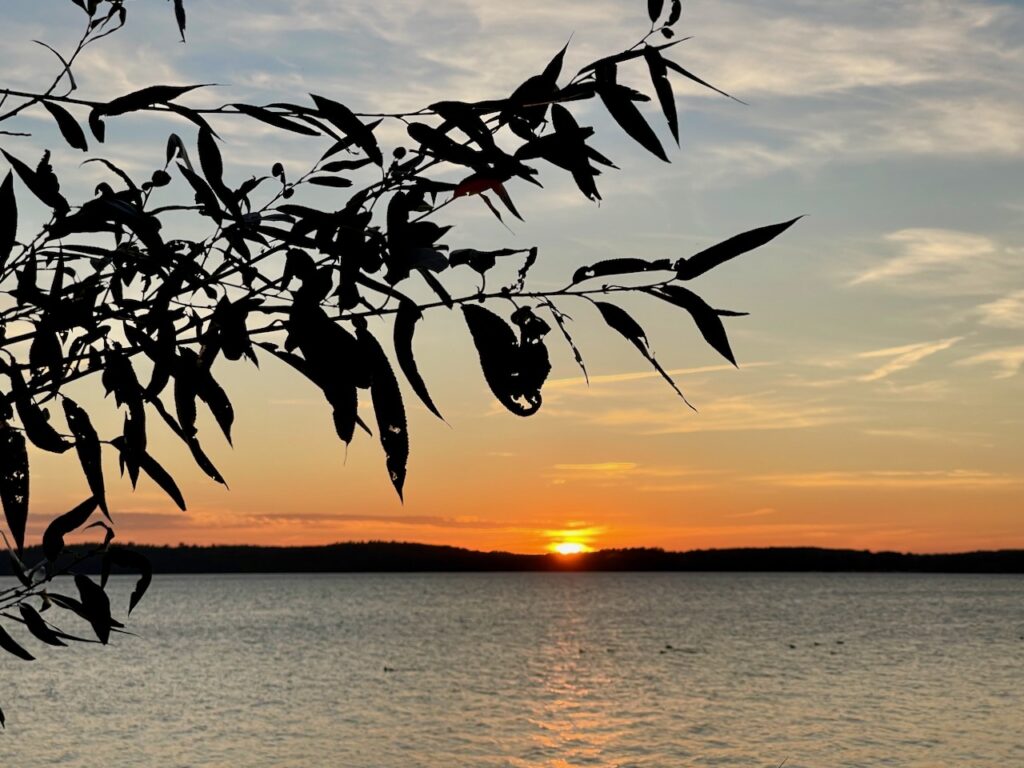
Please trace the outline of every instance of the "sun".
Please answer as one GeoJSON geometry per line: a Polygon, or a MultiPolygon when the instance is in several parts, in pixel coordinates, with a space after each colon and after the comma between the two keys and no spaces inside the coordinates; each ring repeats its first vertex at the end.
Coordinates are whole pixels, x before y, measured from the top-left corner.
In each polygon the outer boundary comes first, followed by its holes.
{"type": "Polygon", "coordinates": [[[578,542],[565,541],[554,544],[551,548],[560,555],[574,555],[583,553],[588,551],[588,548],[584,545],[578,542]]]}

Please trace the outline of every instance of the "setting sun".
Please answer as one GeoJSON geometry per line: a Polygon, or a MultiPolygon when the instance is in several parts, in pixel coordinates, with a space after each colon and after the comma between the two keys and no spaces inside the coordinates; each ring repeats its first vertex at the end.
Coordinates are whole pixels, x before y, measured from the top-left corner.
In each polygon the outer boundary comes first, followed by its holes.
{"type": "Polygon", "coordinates": [[[573,555],[583,553],[589,550],[585,545],[578,542],[561,542],[556,544],[552,547],[555,552],[562,555],[573,555]]]}

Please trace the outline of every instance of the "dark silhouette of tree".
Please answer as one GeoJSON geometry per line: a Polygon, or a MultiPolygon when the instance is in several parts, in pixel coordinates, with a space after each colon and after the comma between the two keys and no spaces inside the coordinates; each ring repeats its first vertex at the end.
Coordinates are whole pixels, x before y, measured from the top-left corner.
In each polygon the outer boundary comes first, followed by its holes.
{"type": "MultiPolygon", "coordinates": [[[[379,438],[392,484],[402,496],[409,450],[405,405],[397,375],[369,318],[388,319],[399,371],[424,407],[441,417],[414,356],[414,338],[430,309],[459,310],[477,351],[484,379],[498,401],[515,415],[530,416],[542,406],[542,387],[550,370],[546,338],[554,325],[586,375],[583,357],[572,340],[566,304],[590,304],[610,329],[635,347],[682,398],[683,394],[657,361],[642,327],[615,301],[626,293],[643,295],[686,313],[712,348],[735,364],[722,318],[744,314],[713,308],[685,285],[706,272],[777,237],[792,221],[745,232],[687,258],[651,261],[630,256],[579,267],[564,288],[538,291],[527,284],[540,249],[449,249],[440,214],[461,198],[479,198],[499,222],[520,215],[512,199],[547,174],[568,173],[586,199],[600,201],[598,178],[616,165],[591,144],[595,129],[580,124],[572,111],[577,102],[598,100],[626,135],[667,163],[667,152],[645,116],[651,98],[617,80],[620,69],[645,69],[669,131],[678,143],[678,122],[671,78],[714,88],[670,58],[681,1],[648,0],[649,30],[634,46],[590,63],[571,76],[563,72],[564,48],[506,97],[473,102],[441,101],[407,114],[360,114],[324,94],[266,105],[233,103],[206,110],[188,107],[189,95],[204,85],[153,85],[106,102],[80,98],[73,72],[78,56],[127,24],[124,0],[72,0],[86,26],[72,51],[52,50],[60,65],[49,84],[35,91],[0,90],[0,150],[11,169],[0,183],[0,495],[10,536],[8,550],[19,585],[0,592],[1,623],[54,647],[83,639],[58,629],[60,611],[76,614],[92,627],[99,643],[121,630],[104,589],[112,567],[141,573],[128,612],[145,593],[152,573],[145,557],[112,544],[116,514],[108,505],[100,452],[113,450],[133,486],[145,473],[184,511],[186,503],[175,481],[148,448],[149,426],[160,421],[187,446],[198,468],[214,482],[224,483],[197,430],[197,409],[207,408],[229,442],[234,415],[230,398],[214,376],[214,362],[278,358],[320,389],[332,412],[336,433],[348,445],[360,430],[379,438]],[[292,178],[279,163],[237,185],[225,175],[217,121],[253,121],[322,145],[322,157],[305,174],[292,178]],[[48,524],[37,563],[23,561],[30,481],[27,443],[47,452],[75,454],[92,496],[48,524]],[[167,140],[166,155],[147,179],[136,179],[102,155],[106,125],[142,113],[174,114],[183,126],[167,140]],[[23,116],[46,111],[70,146],[89,154],[109,175],[89,201],[68,202],[48,152],[25,158],[23,116]],[[99,435],[86,408],[68,395],[69,384],[97,376],[124,418],[119,434],[99,435]],[[44,207],[50,218],[35,235],[18,230],[18,211],[26,202],[44,207]],[[93,525],[106,531],[103,545],[69,552],[63,537],[93,525]],[[386,152],[374,132],[384,119],[404,123],[408,139],[386,152]],[[452,296],[448,275],[465,267],[481,275],[479,291],[452,296]],[[320,209],[306,192],[319,187],[345,191],[340,208],[320,209]],[[517,276],[505,285],[487,284],[488,273],[500,262],[517,264],[517,276]],[[208,233],[200,239],[174,235],[183,214],[208,233]],[[360,395],[371,399],[376,424],[365,424],[356,408],[360,395]],[[75,597],[57,591],[53,578],[74,573],[75,597]],[[83,560],[101,562],[99,582],[83,573],[83,560]],[[183,191],[176,204],[153,201],[183,191]]],[[[0,647],[25,660],[33,656],[1,625],[0,647]]],[[[184,42],[187,16],[182,0],[173,0],[174,19],[184,42]]]]}

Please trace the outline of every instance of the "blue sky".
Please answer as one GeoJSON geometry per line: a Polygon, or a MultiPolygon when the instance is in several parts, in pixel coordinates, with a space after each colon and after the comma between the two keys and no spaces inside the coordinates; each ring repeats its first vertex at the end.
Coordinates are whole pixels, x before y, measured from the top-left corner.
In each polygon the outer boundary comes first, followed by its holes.
{"type": "MultiPolygon", "coordinates": [[[[742,370],[725,369],[674,316],[635,304],[662,361],[675,371],[701,413],[686,412],[621,343],[580,312],[578,334],[597,380],[585,388],[561,349],[543,413],[528,424],[499,413],[486,392],[455,322],[441,318],[436,334],[422,341],[423,365],[455,430],[416,414],[408,502],[399,508],[380,470],[376,446],[354,443],[343,472],[322,438],[310,438],[305,470],[328,485],[306,524],[293,512],[295,539],[375,537],[449,541],[467,528],[422,521],[478,521],[465,541],[529,550],[551,529],[593,529],[594,543],[823,543],[922,549],[1024,545],[1022,452],[1024,339],[1024,6],[1018,3],[912,1],[908,2],[685,2],[677,60],[750,106],[677,82],[683,144],[666,166],[630,142],[595,106],[576,113],[599,130],[596,144],[624,169],[602,178],[603,203],[597,208],[555,173],[544,176],[546,191],[510,188],[527,222],[502,230],[481,205],[453,210],[453,246],[541,246],[537,285],[558,285],[576,266],[612,256],[679,257],[739,231],[806,214],[779,242],[703,279],[700,289],[713,303],[753,313],[729,325],[742,370]],[[495,484],[544,503],[543,512],[488,507],[495,484]],[[456,467],[484,456],[489,485],[464,481],[456,467]],[[338,495],[353,499],[364,519],[344,520],[330,502],[338,495]],[[596,508],[592,499],[605,495],[610,508],[596,508]]],[[[334,97],[358,111],[414,109],[442,98],[475,99],[505,96],[571,38],[567,70],[631,44],[646,31],[645,4],[635,0],[494,2],[189,0],[188,45],[178,43],[169,4],[151,0],[129,2],[129,28],[84,58],[77,70],[82,97],[110,98],[151,83],[221,83],[186,99],[192,105],[301,99],[310,91],[334,97]]],[[[215,538],[213,528],[252,539],[261,524],[278,536],[292,535],[250,512],[267,494],[246,491],[244,478],[228,496],[200,485],[193,487],[197,511],[168,523],[159,502],[126,496],[139,514],[137,537],[215,538]]],[[[44,0],[5,7],[4,80],[10,87],[32,86],[52,65],[52,56],[29,40],[70,43],[80,16],[67,1],[44,0]]],[[[292,424],[314,435],[325,415],[276,373],[257,386],[248,372],[232,372],[256,443],[292,424]],[[259,417],[268,402],[288,415],[259,417]]],[[[311,155],[310,143],[224,122],[225,154],[239,179],[280,160],[297,171],[311,155]]],[[[135,117],[112,122],[108,156],[141,173],[159,166],[170,123],[135,117]]],[[[54,148],[56,168],[85,195],[101,174],[61,145],[46,113],[25,116],[33,138],[2,143],[18,155],[54,148]]],[[[242,440],[226,462],[256,485],[272,462],[242,440]]],[[[403,128],[385,123],[377,132],[384,144],[401,144],[403,128]]],[[[44,501],[56,510],[76,493],[56,491],[44,501]]]]}

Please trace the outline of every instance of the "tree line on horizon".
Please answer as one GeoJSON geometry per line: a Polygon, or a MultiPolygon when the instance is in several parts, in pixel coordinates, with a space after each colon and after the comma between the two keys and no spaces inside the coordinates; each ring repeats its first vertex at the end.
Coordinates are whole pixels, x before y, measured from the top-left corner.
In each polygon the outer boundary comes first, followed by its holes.
{"type": "MultiPolygon", "coordinates": [[[[332,573],[361,572],[676,571],[781,572],[909,572],[932,573],[1024,573],[1024,550],[1007,550],[928,554],[807,547],[730,548],[672,551],[656,548],[616,548],[572,555],[487,552],[451,546],[398,542],[370,541],[310,546],[211,545],[132,545],[150,562],[155,573],[332,573]]],[[[89,545],[71,546],[64,557],[75,557],[77,551],[89,551],[89,545]]],[[[0,575],[14,575],[8,566],[0,559],[0,575]]],[[[131,573],[130,569],[112,567],[111,573],[131,573]]]]}

